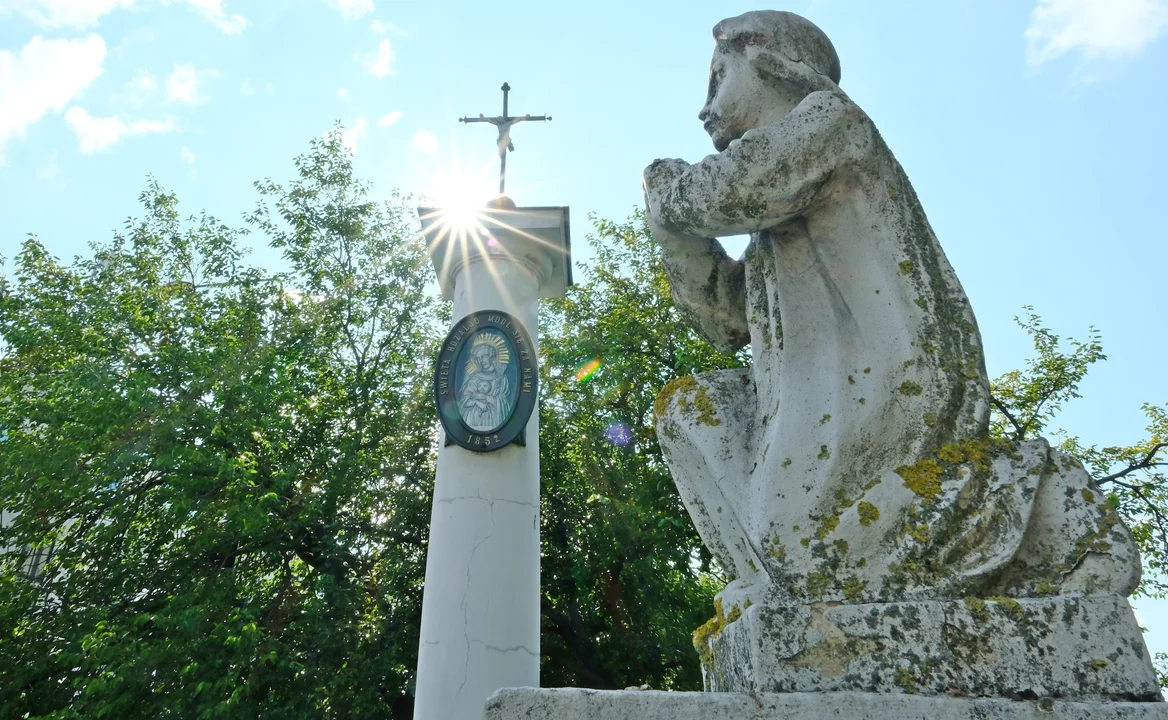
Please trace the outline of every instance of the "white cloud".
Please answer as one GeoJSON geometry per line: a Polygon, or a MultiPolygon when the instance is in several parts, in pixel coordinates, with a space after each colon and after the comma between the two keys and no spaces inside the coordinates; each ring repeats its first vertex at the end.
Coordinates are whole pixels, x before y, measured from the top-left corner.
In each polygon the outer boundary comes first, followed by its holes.
{"type": "Polygon", "coordinates": [[[249,79],[244,79],[241,84],[241,93],[246,96],[250,96],[254,94],[254,90],[251,84],[249,79]]]}
{"type": "Polygon", "coordinates": [[[82,29],[96,25],[100,17],[122,7],[127,7],[133,4],[136,0],[0,0],[0,14],[14,11],[41,26],[49,28],[68,27],[82,29]]]}
{"type": "Polygon", "coordinates": [[[336,97],[341,100],[347,102],[349,99],[349,94],[347,89],[343,87],[337,89],[336,93],[336,97]]]}
{"type": "Polygon", "coordinates": [[[34,123],[50,110],[60,111],[82,90],[90,85],[103,71],[102,65],[106,54],[106,45],[100,36],[93,34],[83,39],[67,40],[45,40],[35,35],[17,54],[0,49],[0,155],[7,140],[14,136],[23,136],[27,127],[34,123]]]}
{"type": "Polygon", "coordinates": [[[378,120],[377,125],[379,127],[387,127],[392,125],[399,121],[403,115],[402,111],[398,110],[393,110],[382,117],[378,120]]]}
{"type": "Polygon", "coordinates": [[[87,154],[95,152],[115,143],[123,136],[169,132],[175,129],[171,121],[151,121],[145,120],[127,121],[117,116],[103,117],[92,117],[83,107],[73,106],[65,114],[65,121],[74,131],[78,138],[80,151],[87,154]]]}
{"type": "Polygon", "coordinates": [[[1073,51],[1081,52],[1087,59],[1112,58],[1134,55],[1161,36],[1168,27],[1168,0],[1038,0],[1024,34],[1027,44],[1027,60],[1030,65],[1037,66],[1073,51]]]}
{"type": "Polygon", "coordinates": [[[366,55],[363,60],[365,66],[368,71],[378,78],[396,74],[394,66],[395,56],[389,39],[384,39],[379,43],[378,50],[375,54],[366,55]]]}
{"type": "Polygon", "coordinates": [[[374,19],[371,24],[371,28],[374,33],[381,34],[394,33],[400,35],[409,35],[405,31],[400,28],[390,21],[385,21],[378,19],[374,19]]]}
{"type": "Polygon", "coordinates": [[[234,13],[228,15],[222,0],[185,0],[189,5],[198,11],[219,30],[227,34],[240,34],[249,22],[249,21],[241,15],[234,13]]]}
{"type": "MultiPolygon", "coordinates": [[[[101,17],[120,8],[127,8],[135,4],[138,0],[0,0],[0,14],[15,12],[43,27],[50,28],[65,27],[84,28],[96,25],[101,17]]],[[[237,13],[227,14],[223,0],[162,0],[163,6],[182,2],[193,8],[221,31],[230,34],[239,34],[249,22],[237,13]]]]}
{"type": "Polygon", "coordinates": [[[197,104],[203,102],[208,98],[200,96],[198,92],[199,88],[200,74],[193,65],[176,65],[173,71],[166,79],[166,90],[167,100],[173,102],[182,102],[190,104],[197,104]]]}
{"type": "Polygon", "coordinates": [[[373,0],[326,0],[329,7],[340,12],[342,18],[346,20],[350,20],[359,18],[367,13],[374,11],[374,4],[373,0]]]}
{"type": "Polygon", "coordinates": [[[412,139],[412,144],[414,148],[426,154],[434,154],[438,152],[440,145],[438,138],[431,132],[424,130],[419,130],[414,135],[412,139]]]}
{"type": "Polygon", "coordinates": [[[142,70],[125,84],[125,93],[123,97],[129,102],[134,105],[142,105],[153,96],[158,88],[158,82],[154,75],[145,70],[142,70]]]}
{"type": "Polygon", "coordinates": [[[180,154],[183,160],[191,164],[195,163],[196,159],[195,155],[191,152],[187,146],[183,145],[180,150],[180,154]]]}

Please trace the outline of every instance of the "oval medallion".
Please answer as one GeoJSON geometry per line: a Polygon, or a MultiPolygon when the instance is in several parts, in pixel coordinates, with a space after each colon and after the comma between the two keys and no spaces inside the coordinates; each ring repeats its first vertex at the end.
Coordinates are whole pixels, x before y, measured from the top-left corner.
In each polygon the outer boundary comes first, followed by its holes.
{"type": "Polygon", "coordinates": [[[435,368],[434,392],[440,419],[446,434],[446,445],[456,443],[467,449],[479,452],[496,450],[512,442],[525,446],[525,428],[535,405],[537,389],[537,367],[532,344],[526,330],[516,318],[502,311],[486,310],[469,314],[455,324],[442,344],[435,368]]]}

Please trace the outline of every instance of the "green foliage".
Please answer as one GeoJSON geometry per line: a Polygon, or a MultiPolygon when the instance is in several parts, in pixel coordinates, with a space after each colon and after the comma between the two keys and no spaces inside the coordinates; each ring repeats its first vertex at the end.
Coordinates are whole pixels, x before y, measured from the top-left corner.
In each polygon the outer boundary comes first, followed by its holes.
{"type": "MultiPolygon", "coordinates": [[[[1145,573],[1138,593],[1161,597],[1168,595],[1168,585],[1164,581],[1168,565],[1168,478],[1162,468],[1168,467],[1168,413],[1165,408],[1145,403],[1142,410],[1148,418],[1147,437],[1130,445],[1100,447],[1083,443],[1079,438],[1057,431],[1053,435],[1062,438],[1058,447],[1082,461],[1130,529],[1141,552],[1145,573]]],[[[1079,397],[1078,386],[1092,364],[1104,358],[1099,331],[1091,328],[1086,342],[1069,339],[1070,352],[1063,352],[1060,338],[1044,326],[1031,307],[1026,307],[1027,319],[1015,321],[1032,337],[1037,356],[1028,361],[1026,368],[1002,374],[992,382],[993,415],[991,421],[991,434],[1019,441],[1037,435],[1046,427],[1068,399],[1079,397]]]]}
{"type": "Polygon", "coordinates": [[[1027,317],[1023,320],[1016,316],[1014,321],[1032,337],[1037,356],[1028,360],[1025,369],[1009,371],[995,379],[992,384],[992,400],[994,412],[991,421],[991,433],[997,437],[1007,437],[1016,441],[1027,439],[1040,433],[1047,424],[1069,399],[1080,397],[1077,388],[1093,363],[1107,358],[1102,352],[1101,335],[1094,327],[1090,327],[1088,340],[1084,342],[1068,338],[1072,350],[1068,353],[1061,350],[1059,337],[1043,326],[1040,317],[1034,313],[1032,306],[1025,306],[1027,317]]]}
{"type": "Polygon", "coordinates": [[[746,356],[723,356],[694,334],[673,305],[669,283],[641,213],[635,213],[625,224],[593,219],[596,233],[589,240],[596,256],[583,282],[570,289],[566,298],[545,303],[541,317],[544,394],[541,411],[541,467],[543,498],[543,665],[541,681],[546,686],[572,685],[615,689],[647,683],[656,688],[701,689],[701,677],[690,634],[711,615],[713,594],[723,586],[677,495],[654,431],[653,404],[658,391],[672,378],[714,368],[741,366],[746,356]]]}
{"type": "MultiPolygon", "coordinates": [[[[434,350],[448,311],[430,295],[431,275],[404,197],[373,203],[334,133],[296,160],[297,176],[289,183],[257,182],[260,204],[238,231],[204,215],[181,219],[176,197],[152,182],[141,197],[144,215],[86,257],[63,264],[30,236],[0,281],[0,648],[0,693],[6,718],[409,718],[435,455],[435,419],[429,391],[434,350]],[[243,237],[249,233],[282,251],[286,269],[277,273],[247,265],[243,237]]],[[[658,391],[674,377],[747,364],[747,355],[722,356],[692,331],[673,304],[668,280],[640,212],[624,223],[593,219],[593,261],[565,297],[541,308],[542,682],[549,686],[697,688],[702,684],[690,633],[707,619],[722,578],[679,501],[654,433],[653,404],[658,391]]],[[[1161,572],[1168,556],[1164,467],[1168,425],[1164,407],[1147,406],[1148,438],[1130,446],[1097,448],[1068,437],[1062,445],[1086,461],[1135,533],[1149,568],[1161,572]]],[[[1097,332],[1067,352],[1030,310],[1022,325],[1034,338],[1038,357],[994,382],[994,433],[1022,440],[1042,431],[1102,353],[1097,332]]]]}
{"type": "Polygon", "coordinates": [[[283,251],[290,269],[275,276],[245,264],[241,234],[205,215],[181,220],[176,198],[153,182],[141,197],[145,215],[87,257],[66,265],[51,257],[34,237],[25,242],[0,302],[0,429],[0,505],[9,515],[0,546],[19,549],[0,558],[0,691],[8,717],[80,718],[385,717],[403,697],[415,660],[432,465],[432,418],[424,390],[435,303],[424,291],[430,275],[403,202],[373,203],[351,173],[350,160],[336,138],[312,143],[292,184],[257,183],[262,202],[249,223],[283,251]],[[30,568],[30,553],[52,548],[42,568],[30,568]]]}

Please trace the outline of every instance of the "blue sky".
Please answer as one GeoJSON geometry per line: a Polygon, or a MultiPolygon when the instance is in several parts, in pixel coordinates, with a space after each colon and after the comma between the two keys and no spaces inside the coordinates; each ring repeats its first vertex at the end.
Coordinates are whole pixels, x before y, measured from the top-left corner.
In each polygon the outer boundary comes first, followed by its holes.
{"type": "MultiPolygon", "coordinates": [[[[484,198],[496,183],[493,128],[455,122],[462,114],[499,113],[503,81],[511,83],[511,113],[551,114],[552,123],[518,125],[509,164],[508,193],[522,205],[571,205],[580,261],[589,211],[617,220],[641,202],[640,170],[657,156],[696,160],[713,151],[695,116],[703,103],[714,22],[760,6],[741,2],[456,2],[401,0],[0,0],[0,254],[11,257],[26,234],[33,231],[61,258],[84,252],[88,242],[105,240],[132,214],[148,173],[176,192],[189,212],[204,209],[232,223],[254,205],[253,180],[291,176],[291,159],[338,120],[345,125],[359,171],[385,196],[393,188],[439,196],[450,178],[472,176],[484,198]]],[[[1145,425],[1139,404],[1168,402],[1163,276],[1168,259],[1163,219],[1168,161],[1168,0],[952,0],[948,2],[804,0],[775,7],[803,13],[829,33],[842,59],[842,86],[873,118],[910,177],[979,317],[991,376],[1021,365],[1031,348],[1010,318],[1031,303],[1057,333],[1082,336],[1091,323],[1102,329],[1109,359],[1096,367],[1056,424],[1094,444],[1136,441],[1145,425]]],[[[1168,603],[1140,602],[1152,649],[1168,650],[1168,603]]],[[[257,260],[274,261],[271,251],[256,248],[257,260]]]]}

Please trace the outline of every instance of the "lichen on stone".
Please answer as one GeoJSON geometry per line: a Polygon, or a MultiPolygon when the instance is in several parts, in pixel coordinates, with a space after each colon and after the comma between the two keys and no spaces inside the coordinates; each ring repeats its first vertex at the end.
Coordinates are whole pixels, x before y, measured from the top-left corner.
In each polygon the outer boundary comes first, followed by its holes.
{"type": "Polygon", "coordinates": [[[902,394],[910,396],[920,396],[923,392],[923,387],[919,384],[910,380],[906,380],[898,388],[902,394]]]}
{"type": "Polygon", "coordinates": [[[857,510],[859,517],[860,524],[863,526],[868,526],[879,520],[880,515],[879,510],[875,505],[866,501],[862,501],[857,505],[857,510]]]}
{"type": "Polygon", "coordinates": [[[902,479],[905,487],[922,497],[930,500],[940,495],[941,485],[940,479],[943,471],[940,465],[934,460],[926,458],[910,466],[906,465],[898,467],[895,471],[902,479]]]}

